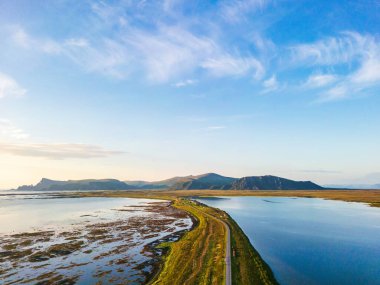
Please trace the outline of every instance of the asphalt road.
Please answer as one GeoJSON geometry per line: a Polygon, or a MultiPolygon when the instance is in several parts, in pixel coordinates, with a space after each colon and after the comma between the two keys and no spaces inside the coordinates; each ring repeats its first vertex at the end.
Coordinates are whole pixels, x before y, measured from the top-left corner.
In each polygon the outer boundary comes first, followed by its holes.
{"type": "Polygon", "coordinates": [[[213,216],[203,211],[202,211],[204,214],[210,217],[218,220],[223,223],[224,226],[226,230],[227,235],[226,240],[226,254],[225,258],[226,274],[226,285],[231,285],[232,283],[231,264],[231,246],[230,229],[228,225],[224,221],[213,216]]]}
{"type": "Polygon", "coordinates": [[[223,221],[222,222],[226,229],[227,236],[226,241],[226,254],[225,258],[226,272],[226,285],[230,285],[232,284],[231,267],[231,253],[230,234],[230,230],[228,225],[223,221]]]}

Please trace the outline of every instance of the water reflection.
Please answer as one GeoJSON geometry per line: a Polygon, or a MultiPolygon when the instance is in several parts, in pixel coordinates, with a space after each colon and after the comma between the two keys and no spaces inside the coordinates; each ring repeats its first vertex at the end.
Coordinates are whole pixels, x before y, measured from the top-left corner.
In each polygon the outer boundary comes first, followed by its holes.
{"type": "Polygon", "coordinates": [[[80,284],[141,284],[145,282],[151,273],[161,253],[147,246],[153,242],[166,236],[176,238],[176,232],[185,230],[190,228],[192,221],[186,214],[168,206],[169,202],[163,201],[143,199],[113,198],[78,198],[52,199],[45,196],[40,200],[35,194],[32,199],[24,199],[20,196],[7,197],[0,200],[0,277],[2,284],[22,283],[27,284],[45,283],[80,284]]]}
{"type": "Polygon", "coordinates": [[[380,284],[380,209],[370,207],[364,204],[317,199],[301,198],[255,197],[233,197],[228,199],[214,200],[199,200],[204,203],[225,210],[236,220],[250,239],[252,243],[272,269],[281,284],[380,284]]]}

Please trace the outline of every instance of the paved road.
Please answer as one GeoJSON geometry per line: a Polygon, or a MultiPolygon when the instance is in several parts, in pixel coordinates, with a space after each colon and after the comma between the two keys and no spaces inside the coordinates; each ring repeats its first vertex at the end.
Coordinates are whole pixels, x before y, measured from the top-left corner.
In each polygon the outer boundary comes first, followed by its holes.
{"type": "Polygon", "coordinates": [[[230,235],[230,231],[229,227],[225,222],[221,220],[225,227],[227,235],[226,242],[226,254],[225,258],[226,272],[226,285],[230,285],[232,284],[231,267],[231,250],[230,235]]]}
{"type": "Polygon", "coordinates": [[[224,226],[226,230],[227,235],[226,242],[226,254],[225,258],[226,274],[226,285],[231,285],[232,283],[231,264],[231,250],[230,233],[230,229],[227,223],[226,223],[222,220],[215,217],[201,210],[199,211],[201,211],[206,215],[214,219],[216,219],[223,223],[224,226]]]}

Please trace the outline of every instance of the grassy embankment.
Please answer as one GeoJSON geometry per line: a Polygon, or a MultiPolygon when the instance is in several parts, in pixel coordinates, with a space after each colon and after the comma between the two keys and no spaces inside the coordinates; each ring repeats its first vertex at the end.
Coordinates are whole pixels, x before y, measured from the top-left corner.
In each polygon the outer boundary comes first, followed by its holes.
{"type": "Polygon", "coordinates": [[[152,282],[152,284],[224,284],[225,280],[225,262],[224,264],[226,240],[225,229],[222,220],[227,223],[230,228],[231,236],[231,250],[232,284],[277,284],[270,269],[261,258],[251,245],[248,239],[232,218],[222,211],[199,203],[184,199],[176,199],[174,206],[188,212],[197,219],[198,224],[193,230],[189,232],[180,240],[174,243],[162,244],[161,247],[169,246],[169,253],[165,258],[165,262],[161,271],[152,282]]]}
{"type": "Polygon", "coordinates": [[[231,250],[232,284],[263,284],[267,285],[272,284],[278,284],[270,268],[263,260],[251,244],[248,238],[237,224],[229,215],[225,214],[225,221],[229,226],[231,233],[231,250]]]}
{"type": "Polygon", "coordinates": [[[340,200],[350,202],[359,202],[366,203],[374,207],[380,207],[380,189],[378,190],[269,190],[208,190],[155,190],[133,191],[114,191],[94,192],[90,192],[86,194],[82,194],[79,196],[99,196],[120,197],[145,198],[166,199],[171,200],[177,197],[206,196],[262,196],[285,197],[295,197],[318,198],[333,200],[340,200]]]}
{"type": "Polygon", "coordinates": [[[225,230],[221,220],[229,225],[231,233],[231,260],[233,284],[277,284],[270,269],[261,258],[241,229],[225,212],[181,198],[193,196],[266,196],[319,198],[367,203],[372,206],[380,207],[380,190],[349,190],[293,191],[234,191],[209,190],[151,191],[122,191],[82,193],[80,196],[124,197],[165,199],[174,201],[173,206],[188,212],[198,221],[198,225],[191,231],[185,234],[179,241],[160,245],[169,248],[169,252],[164,258],[162,269],[152,281],[152,284],[224,284],[225,268],[224,262],[225,252],[225,230]]]}
{"type": "Polygon", "coordinates": [[[374,207],[380,207],[380,190],[273,190],[269,191],[257,190],[170,190],[147,190],[143,191],[119,191],[91,192],[87,194],[83,194],[80,196],[109,196],[116,197],[147,198],[166,199],[171,200],[177,197],[206,196],[262,196],[287,197],[323,198],[323,199],[347,201],[348,202],[359,202],[366,203],[374,207]]]}
{"type": "Polygon", "coordinates": [[[158,192],[154,191],[129,192],[109,191],[103,192],[80,193],[78,196],[88,196],[144,198],[151,198],[173,200],[173,206],[188,212],[197,221],[197,225],[190,231],[185,234],[179,241],[170,243],[161,244],[160,247],[168,247],[169,251],[165,257],[161,269],[150,283],[155,285],[162,284],[224,284],[225,280],[225,251],[226,241],[225,228],[221,220],[227,223],[230,229],[231,239],[231,256],[232,284],[236,285],[245,284],[249,285],[262,284],[277,284],[269,267],[262,259],[256,250],[251,245],[249,240],[237,224],[229,215],[222,211],[211,207],[182,198],[177,191],[173,194],[167,191],[158,192]]]}
{"type": "Polygon", "coordinates": [[[380,207],[380,190],[269,190],[271,191],[256,190],[184,190],[178,191],[164,191],[161,193],[170,196],[188,197],[193,196],[261,196],[284,197],[294,197],[317,198],[332,200],[338,200],[350,202],[359,202],[366,203],[374,207],[380,207]]]}

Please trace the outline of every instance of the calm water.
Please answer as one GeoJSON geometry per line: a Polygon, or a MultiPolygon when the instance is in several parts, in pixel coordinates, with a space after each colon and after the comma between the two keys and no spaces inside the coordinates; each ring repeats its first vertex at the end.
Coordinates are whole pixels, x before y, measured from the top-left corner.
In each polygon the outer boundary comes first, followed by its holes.
{"type": "MultiPolygon", "coordinates": [[[[0,196],[0,234],[4,233],[9,234],[37,230],[54,230],[58,228],[64,229],[70,227],[74,224],[81,224],[87,221],[112,220],[116,218],[128,218],[137,214],[133,212],[118,212],[114,210],[126,205],[131,206],[144,205],[155,200],[144,199],[116,198],[54,198],[44,193],[40,194],[19,195],[6,195],[0,196]]],[[[142,211],[138,213],[141,217],[147,214],[142,211]]]]}
{"type": "Polygon", "coordinates": [[[168,206],[169,202],[161,200],[119,198],[58,198],[54,194],[42,193],[8,193],[0,195],[0,284],[55,284],[72,284],[75,280],[77,284],[143,284],[146,279],[146,274],[152,271],[153,265],[157,258],[153,253],[145,250],[146,245],[159,239],[167,237],[178,231],[189,229],[192,223],[190,218],[186,215],[179,215],[176,210],[168,206]]]}
{"type": "Polygon", "coordinates": [[[380,209],[370,207],[360,203],[351,203],[318,199],[298,198],[249,197],[234,197],[218,199],[198,199],[204,203],[225,210],[235,219],[250,239],[253,245],[272,269],[278,281],[283,284],[380,284],[380,209]]]}

